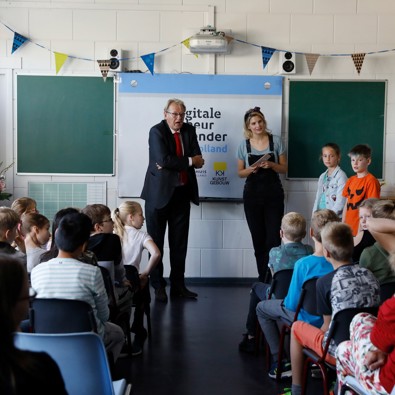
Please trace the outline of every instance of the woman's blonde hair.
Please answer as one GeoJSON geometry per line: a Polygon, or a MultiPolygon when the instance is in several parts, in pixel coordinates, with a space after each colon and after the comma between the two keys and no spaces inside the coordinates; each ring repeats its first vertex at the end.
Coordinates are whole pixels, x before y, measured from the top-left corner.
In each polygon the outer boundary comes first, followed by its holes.
{"type": "Polygon", "coordinates": [[[269,134],[270,134],[270,132],[267,127],[267,123],[264,115],[261,111],[259,107],[253,107],[255,108],[249,110],[245,113],[244,120],[244,136],[247,140],[252,138],[252,133],[250,129],[248,128],[249,126],[250,121],[252,117],[257,116],[261,118],[263,122],[265,131],[269,134]]]}
{"type": "Polygon", "coordinates": [[[141,205],[137,202],[133,201],[126,201],[121,203],[119,207],[113,210],[111,214],[111,217],[114,223],[114,232],[120,237],[122,244],[125,232],[125,228],[126,220],[129,215],[134,215],[140,211],[142,211],[141,205]]]}

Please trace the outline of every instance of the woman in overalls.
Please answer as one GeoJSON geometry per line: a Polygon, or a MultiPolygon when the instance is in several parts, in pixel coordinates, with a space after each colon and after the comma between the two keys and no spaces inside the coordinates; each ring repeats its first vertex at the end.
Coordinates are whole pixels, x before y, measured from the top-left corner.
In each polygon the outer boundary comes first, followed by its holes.
{"type": "Polygon", "coordinates": [[[265,118],[259,107],[256,107],[247,111],[244,117],[244,133],[245,139],[240,144],[237,152],[239,177],[246,179],[243,196],[245,214],[252,238],[260,282],[270,281],[270,275],[266,278],[270,248],[281,245],[280,232],[281,220],[284,213],[284,193],[279,174],[287,172],[287,162],[284,146],[280,137],[269,132],[265,118]],[[266,160],[259,160],[264,154],[269,154],[266,160]]]}

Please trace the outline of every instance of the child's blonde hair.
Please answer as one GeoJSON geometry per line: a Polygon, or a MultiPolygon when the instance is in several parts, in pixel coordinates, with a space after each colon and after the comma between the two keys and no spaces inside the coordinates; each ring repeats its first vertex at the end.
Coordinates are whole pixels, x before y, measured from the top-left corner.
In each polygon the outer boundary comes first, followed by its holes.
{"type": "MultiPolygon", "coordinates": [[[[35,226],[40,229],[44,228],[44,227],[49,225],[50,221],[49,222],[48,218],[41,214],[37,213],[27,213],[23,215],[22,215],[21,219],[22,223],[21,229],[23,234],[25,235],[29,234],[34,226],[35,226]]],[[[32,241],[37,245],[39,245],[39,243],[36,237],[34,237],[36,236],[32,237],[32,241]]]]}
{"type": "Polygon", "coordinates": [[[372,217],[375,218],[386,218],[395,220],[395,205],[394,201],[390,200],[379,200],[373,205],[372,210],[372,217]]]}
{"type": "Polygon", "coordinates": [[[125,231],[124,227],[125,227],[127,217],[130,215],[134,215],[140,211],[142,211],[141,205],[137,202],[133,201],[126,201],[122,203],[121,202],[120,206],[112,211],[111,216],[114,223],[114,231],[120,238],[122,243],[124,237],[125,231]]]}
{"type": "Polygon", "coordinates": [[[306,221],[304,217],[300,214],[296,212],[289,212],[283,216],[281,224],[281,228],[283,232],[285,237],[289,240],[295,242],[300,242],[306,235],[306,221]]]}
{"type": "Polygon", "coordinates": [[[7,231],[14,229],[20,222],[20,218],[18,214],[13,210],[11,208],[5,207],[0,207],[0,239],[3,240],[5,239],[5,235],[7,231]]]}
{"type": "Polygon", "coordinates": [[[351,262],[354,247],[353,238],[352,232],[350,226],[344,223],[336,222],[328,222],[324,227],[321,232],[322,244],[325,249],[329,252],[333,259],[339,262],[351,262]]]}
{"type": "Polygon", "coordinates": [[[36,202],[34,199],[27,197],[20,197],[22,198],[18,198],[12,203],[11,208],[13,210],[21,217],[24,214],[28,212],[36,211],[36,202]]]}
{"type": "Polygon", "coordinates": [[[321,236],[321,232],[325,225],[329,222],[340,222],[340,219],[337,214],[333,211],[329,209],[321,209],[323,210],[318,210],[313,213],[313,216],[311,222],[312,235],[317,241],[321,243],[322,241],[321,236]]]}
{"type": "Polygon", "coordinates": [[[359,208],[364,208],[372,210],[374,205],[379,201],[381,200],[377,198],[369,198],[364,200],[363,200],[361,204],[360,203],[359,208]]]}

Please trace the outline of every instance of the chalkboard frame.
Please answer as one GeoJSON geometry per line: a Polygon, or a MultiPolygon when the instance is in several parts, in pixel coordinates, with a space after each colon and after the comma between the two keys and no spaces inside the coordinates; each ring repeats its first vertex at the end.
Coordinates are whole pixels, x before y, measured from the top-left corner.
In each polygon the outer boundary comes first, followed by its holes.
{"type": "Polygon", "coordinates": [[[369,171],[379,179],[384,179],[385,130],[386,120],[387,80],[306,80],[294,79],[289,81],[288,166],[287,179],[296,180],[304,180],[317,179],[321,173],[325,171],[325,167],[320,159],[322,145],[328,142],[335,142],[340,146],[342,154],[341,167],[349,176],[354,174],[347,154],[352,147],[358,144],[368,144],[372,149],[372,163],[369,167],[369,171]]]}
{"type": "Polygon", "coordinates": [[[85,176],[113,176],[115,172],[115,85],[113,79],[109,76],[105,82],[102,77],[92,76],[57,76],[22,74],[17,74],[16,81],[16,168],[18,175],[62,175],[85,176]]]}

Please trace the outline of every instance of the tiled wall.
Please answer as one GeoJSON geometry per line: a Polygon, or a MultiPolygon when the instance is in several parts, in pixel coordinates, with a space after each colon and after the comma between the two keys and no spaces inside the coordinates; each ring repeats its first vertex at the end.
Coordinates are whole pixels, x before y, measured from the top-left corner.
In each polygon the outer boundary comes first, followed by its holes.
{"type": "MultiPolygon", "coordinates": [[[[231,54],[225,56],[203,55],[196,58],[179,45],[156,57],[155,68],[156,73],[176,73],[181,72],[231,74],[276,74],[278,70],[278,54],[274,55],[267,68],[263,71],[259,46],[267,46],[293,52],[331,54],[378,51],[395,48],[395,2],[391,0],[167,0],[119,0],[115,2],[109,0],[49,1],[0,1],[0,21],[31,40],[55,51],[89,59],[107,58],[110,48],[128,49],[134,57],[172,47],[206,24],[215,23],[217,29],[231,29],[235,37],[258,46],[234,43],[231,54]]],[[[249,232],[244,218],[243,205],[235,203],[205,203],[192,209],[187,269],[187,277],[256,277],[256,271],[249,232]]],[[[297,74],[292,78],[315,79],[388,79],[387,126],[385,157],[385,178],[384,195],[395,195],[395,149],[395,110],[395,52],[390,51],[379,54],[367,55],[359,77],[349,56],[321,56],[310,77],[303,55],[297,55],[297,74]]],[[[74,177],[36,177],[16,176],[10,180],[16,197],[27,194],[27,181],[45,182],[108,181],[108,204],[112,209],[119,204],[116,178],[74,177]]],[[[55,64],[52,53],[28,42],[12,56],[20,58],[23,73],[54,74],[55,64]]],[[[309,220],[317,183],[310,181],[285,181],[286,197],[286,209],[302,212],[309,220]]],[[[11,58],[12,33],[0,24],[0,87],[9,85],[11,65],[19,61],[11,58]]],[[[9,120],[0,123],[1,155],[12,161],[14,122],[9,110],[12,97],[8,88],[7,107],[0,109],[0,116],[9,120]]],[[[60,74],[100,75],[95,61],[67,60],[60,74]]],[[[284,84],[284,124],[283,137],[287,140],[287,83],[284,84]]],[[[128,63],[129,69],[146,69],[139,59],[128,63]]]]}

